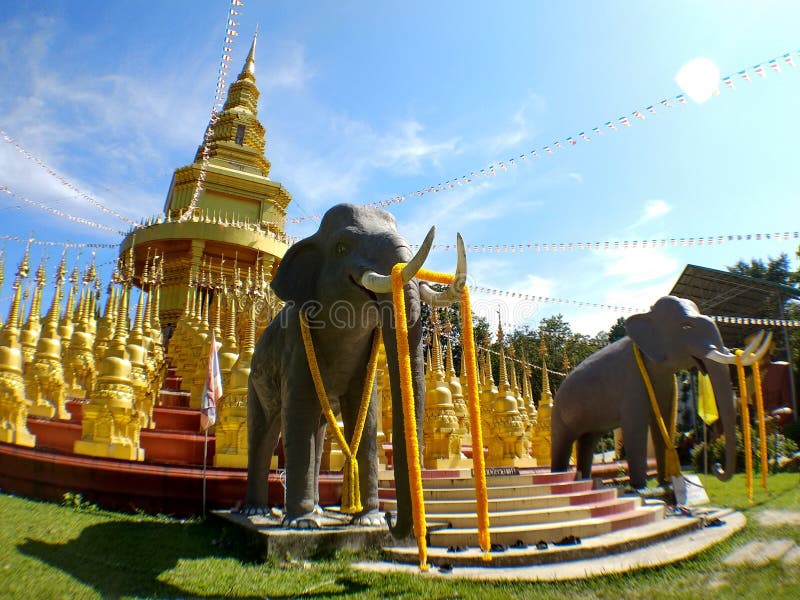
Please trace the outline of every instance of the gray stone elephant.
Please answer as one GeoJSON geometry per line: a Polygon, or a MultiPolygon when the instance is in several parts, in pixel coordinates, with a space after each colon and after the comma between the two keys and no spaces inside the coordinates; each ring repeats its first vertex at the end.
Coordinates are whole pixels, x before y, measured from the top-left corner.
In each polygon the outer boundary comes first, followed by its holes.
{"type": "MultiPolygon", "coordinates": [[[[696,367],[710,376],[725,438],[725,466],[715,465],[715,473],[720,480],[728,480],[735,471],[736,445],[736,416],[728,364],[735,359],[724,346],[719,331],[711,318],[701,314],[692,301],[672,296],[659,298],[648,313],[633,315],[625,321],[627,336],[594,353],[579,365],[564,380],[556,393],[552,415],[551,430],[552,471],[567,470],[573,443],[577,442],[577,468],[579,477],[590,478],[594,448],[600,437],[611,429],[622,427],[631,485],[635,490],[646,486],[647,434],[649,425],[655,449],[659,481],[665,484],[664,441],[655,421],[648,394],[634,355],[633,344],[638,346],[653,386],[659,409],[668,428],[674,396],[673,376],[676,371],[696,367]]],[[[751,363],[765,348],[755,349],[761,342],[762,335],[745,351],[746,362],[751,363]]]]}
{"type": "MultiPolygon", "coordinates": [[[[248,390],[248,479],[245,511],[262,510],[268,506],[267,474],[269,461],[282,432],[286,474],[284,527],[314,528],[322,525],[318,503],[318,481],[326,424],[308,365],[299,324],[300,310],[306,313],[322,380],[334,412],[341,415],[345,439],[350,443],[359,409],[374,332],[380,326],[386,351],[391,386],[397,518],[391,533],[400,538],[410,534],[413,526],[406,448],[391,287],[391,270],[399,261],[408,263],[403,272],[417,428],[421,436],[424,396],[423,334],[420,318],[422,301],[438,306],[450,304],[459,297],[466,280],[466,261],[463,243],[459,235],[457,275],[452,286],[441,292],[413,278],[425,260],[433,240],[433,227],[415,256],[398,232],[395,217],[383,210],[345,204],[334,206],[324,214],[317,232],[291,246],[278,267],[271,285],[276,295],[287,304],[261,335],[254,352],[248,390]]],[[[354,516],[355,524],[374,525],[383,523],[378,504],[377,399],[374,389],[357,455],[363,512],[354,516]]]]}

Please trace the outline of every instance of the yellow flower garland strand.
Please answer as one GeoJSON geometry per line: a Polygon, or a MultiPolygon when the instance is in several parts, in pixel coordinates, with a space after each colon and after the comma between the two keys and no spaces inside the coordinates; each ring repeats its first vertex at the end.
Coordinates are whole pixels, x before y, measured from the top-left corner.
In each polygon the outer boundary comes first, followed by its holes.
{"type": "Polygon", "coordinates": [[[761,461],[761,480],[763,489],[767,491],[767,483],[768,461],[767,450],[766,427],[764,411],[764,405],[761,381],[760,368],[757,360],[752,365],[755,395],[759,434],[761,461]]]}
{"type": "Polygon", "coordinates": [[[661,434],[665,444],[665,463],[664,474],[665,478],[677,477],[681,474],[680,463],[673,441],[669,438],[669,433],[666,427],[657,403],[653,387],[637,345],[634,343],[632,346],[634,355],[645,385],[657,426],[661,434]]]}
{"type": "MultiPolygon", "coordinates": [[[[481,411],[478,393],[476,357],[469,290],[465,285],[461,297],[462,353],[463,368],[466,366],[469,416],[472,446],[472,455],[477,507],[479,545],[484,553],[482,557],[484,561],[491,561],[491,545],[489,527],[488,499],[483,442],[481,411]]],[[[451,284],[454,277],[450,274],[421,269],[417,274],[419,278],[446,285],[451,284]]]]}
{"type": "Polygon", "coordinates": [[[349,514],[356,514],[363,510],[360,496],[359,473],[356,455],[359,447],[368,410],[375,378],[380,337],[380,330],[376,329],[374,336],[367,369],[367,377],[362,395],[358,416],[351,443],[348,445],[332,411],[324,386],[315,353],[306,315],[302,310],[299,314],[301,332],[308,362],[315,388],[324,414],[346,458],[343,470],[343,486],[341,512],[349,514]]]}
{"type": "Polygon", "coordinates": [[[416,413],[414,401],[414,393],[411,381],[410,351],[408,343],[408,329],[404,295],[403,290],[402,269],[406,263],[399,263],[392,268],[392,290],[395,309],[395,324],[401,391],[404,414],[404,427],[409,475],[414,532],[417,540],[420,570],[426,571],[430,568],[427,562],[427,553],[425,512],[416,421],[416,413]]]}
{"type": "MultiPolygon", "coordinates": [[[[753,502],[753,483],[752,460],[752,450],[748,395],[746,384],[744,367],[741,360],[742,350],[735,350],[737,372],[740,395],[741,414],[744,443],[745,457],[746,491],[749,502],[753,502]]],[[[735,436],[735,431],[730,433],[735,436]]]]}

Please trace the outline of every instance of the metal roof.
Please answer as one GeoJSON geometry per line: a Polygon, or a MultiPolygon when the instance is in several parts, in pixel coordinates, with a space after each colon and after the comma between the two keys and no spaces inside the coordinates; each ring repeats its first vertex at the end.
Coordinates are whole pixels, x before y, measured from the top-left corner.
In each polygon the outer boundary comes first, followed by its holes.
{"type": "MultiPolygon", "coordinates": [[[[686,298],[695,302],[702,313],[708,315],[752,317],[763,317],[765,310],[776,311],[779,299],[800,298],[800,290],[787,286],[734,273],[693,265],[687,265],[670,292],[671,295],[686,298]]],[[[742,347],[745,336],[764,326],[717,323],[725,343],[728,347],[742,347]]]]}

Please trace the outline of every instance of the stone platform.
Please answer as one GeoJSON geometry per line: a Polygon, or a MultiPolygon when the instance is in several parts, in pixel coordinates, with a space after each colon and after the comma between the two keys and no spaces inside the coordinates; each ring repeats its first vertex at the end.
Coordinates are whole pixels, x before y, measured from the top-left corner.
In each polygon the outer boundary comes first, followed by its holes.
{"type": "Polygon", "coordinates": [[[694,517],[668,517],[662,521],[635,529],[627,529],[582,540],[580,545],[561,547],[550,544],[545,551],[534,548],[510,548],[502,552],[493,552],[491,562],[484,562],[479,549],[469,549],[462,553],[451,553],[439,548],[430,548],[429,553],[430,571],[423,572],[418,569],[416,548],[387,549],[387,554],[393,558],[405,554],[403,562],[380,561],[355,563],[353,567],[360,570],[385,573],[402,572],[431,577],[460,578],[474,580],[556,581],[589,578],[662,566],[690,558],[723,541],[745,527],[746,519],[742,513],[726,509],[708,509],[694,517]],[[720,519],[718,526],[704,526],[715,523],[714,519],[720,519]]]}
{"type": "Polygon", "coordinates": [[[230,510],[216,510],[211,513],[216,517],[243,529],[246,533],[261,549],[262,558],[275,557],[280,559],[293,558],[307,558],[328,555],[340,550],[351,550],[378,549],[390,543],[391,536],[386,526],[372,527],[348,526],[349,516],[326,510],[325,514],[328,518],[325,529],[305,530],[282,528],[279,517],[246,516],[230,510]]]}

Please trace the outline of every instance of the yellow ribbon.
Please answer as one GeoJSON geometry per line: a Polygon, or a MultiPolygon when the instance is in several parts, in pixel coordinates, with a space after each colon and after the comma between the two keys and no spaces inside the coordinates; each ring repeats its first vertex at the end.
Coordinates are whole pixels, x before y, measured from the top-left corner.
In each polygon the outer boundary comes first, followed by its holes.
{"type": "Polygon", "coordinates": [[[757,419],[758,419],[761,461],[761,474],[762,486],[765,491],[767,490],[767,481],[768,461],[767,450],[766,427],[764,411],[764,403],[762,390],[760,368],[757,360],[752,365],[756,401],[757,419]]]}
{"type": "Polygon", "coordinates": [[[343,486],[341,512],[352,514],[358,513],[363,510],[360,495],[358,463],[356,457],[360,443],[372,393],[377,364],[378,349],[380,340],[380,329],[375,330],[371,351],[367,368],[367,377],[362,395],[358,416],[351,443],[348,445],[332,411],[324,386],[315,353],[306,314],[301,310],[299,316],[301,333],[309,366],[316,391],[325,417],[346,457],[343,472],[343,486]]]}
{"type": "MultiPolygon", "coordinates": [[[[479,544],[483,552],[482,559],[487,562],[492,560],[489,524],[488,498],[484,457],[483,452],[483,438],[481,412],[478,390],[476,356],[469,289],[465,286],[460,299],[460,315],[462,328],[461,341],[463,350],[462,359],[467,375],[467,396],[471,431],[473,469],[475,476],[475,485],[479,544]]],[[[416,276],[421,279],[446,285],[450,285],[455,277],[451,274],[420,269],[416,276]]]]}
{"type": "MultiPolygon", "coordinates": [[[[665,449],[664,474],[665,478],[669,478],[681,475],[680,462],[673,442],[674,436],[670,439],[670,434],[667,429],[657,403],[653,387],[637,345],[633,344],[633,350],[636,361],[647,391],[651,406],[657,425],[665,444],[665,449]]],[[[673,399],[674,406],[672,410],[671,421],[674,421],[674,414],[677,408],[677,401],[673,399]]],[[[673,430],[675,425],[671,422],[670,426],[673,430]]]]}
{"type": "Polygon", "coordinates": [[[426,572],[429,568],[427,561],[427,552],[425,512],[416,422],[416,415],[410,363],[410,354],[406,310],[403,289],[402,269],[406,264],[399,263],[392,268],[392,290],[395,309],[395,325],[400,379],[404,416],[404,430],[406,441],[406,450],[411,497],[414,532],[418,545],[419,569],[426,572]]]}
{"type": "MultiPolygon", "coordinates": [[[[753,502],[753,482],[752,459],[752,450],[751,431],[747,389],[746,384],[744,367],[741,360],[742,350],[735,350],[736,365],[740,394],[740,398],[745,457],[745,470],[746,478],[745,482],[748,501],[753,502]]],[[[735,435],[735,431],[730,434],[735,435]]]]}

